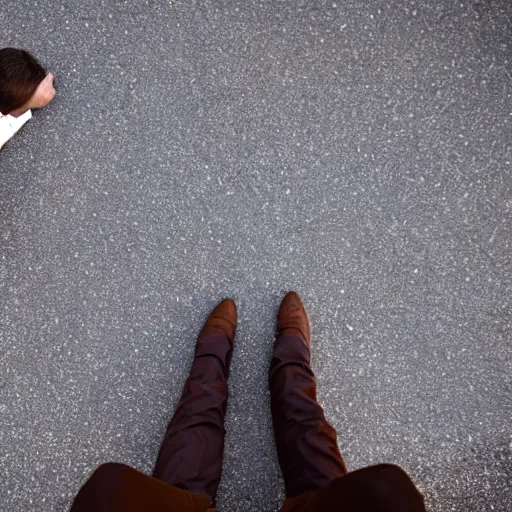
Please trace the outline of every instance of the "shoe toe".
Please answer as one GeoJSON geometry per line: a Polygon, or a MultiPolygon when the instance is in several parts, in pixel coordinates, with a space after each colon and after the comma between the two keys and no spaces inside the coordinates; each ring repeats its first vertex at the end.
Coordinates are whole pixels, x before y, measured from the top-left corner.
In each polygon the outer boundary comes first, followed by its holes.
{"type": "Polygon", "coordinates": [[[310,325],[308,316],[306,310],[300,297],[296,292],[291,291],[286,294],[281,303],[277,317],[277,326],[278,332],[291,332],[296,331],[301,334],[305,341],[309,346],[310,334],[310,325]]]}
{"type": "Polygon", "coordinates": [[[225,333],[232,342],[234,340],[237,321],[237,311],[235,303],[232,299],[224,299],[216,306],[210,314],[203,327],[200,334],[200,337],[204,337],[210,334],[221,331],[225,333]]]}

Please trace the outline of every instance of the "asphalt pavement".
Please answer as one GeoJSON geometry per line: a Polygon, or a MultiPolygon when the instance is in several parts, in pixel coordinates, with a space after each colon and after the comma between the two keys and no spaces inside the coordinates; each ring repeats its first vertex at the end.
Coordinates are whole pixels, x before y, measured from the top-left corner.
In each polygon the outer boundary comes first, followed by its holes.
{"type": "Polygon", "coordinates": [[[429,512],[511,511],[512,491],[512,3],[507,0],[414,1],[194,0],[75,0],[48,2],[5,0],[0,4],[0,46],[25,47],[56,75],[57,99],[33,118],[0,155],[0,511],[64,512],[93,469],[106,460],[123,462],[149,473],[189,368],[197,334],[210,309],[224,296],[236,298],[240,319],[231,374],[224,473],[219,493],[218,511],[277,511],[284,495],[272,434],[267,379],[276,310],[285,291],[295,289],[302,295],[313,324],[313,365],[325,414],[338,430],[340,448],[350,470],[385,461],[404,466],[426,498],[429,512]]]}

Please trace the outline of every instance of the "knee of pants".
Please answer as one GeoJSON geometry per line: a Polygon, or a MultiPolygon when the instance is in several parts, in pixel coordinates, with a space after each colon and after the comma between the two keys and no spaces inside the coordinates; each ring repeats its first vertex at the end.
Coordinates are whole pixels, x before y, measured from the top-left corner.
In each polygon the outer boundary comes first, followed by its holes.
{"type": "Polygon", "coordinates": [[[97,468],[92,475],[89,480],[89,482],[96,485],[105,482],[110,482],[113,478],[118,476],[118,475],[127,471],[134,471],[130,467],[124,464],[112,462],[104,463],[97,468]]]}

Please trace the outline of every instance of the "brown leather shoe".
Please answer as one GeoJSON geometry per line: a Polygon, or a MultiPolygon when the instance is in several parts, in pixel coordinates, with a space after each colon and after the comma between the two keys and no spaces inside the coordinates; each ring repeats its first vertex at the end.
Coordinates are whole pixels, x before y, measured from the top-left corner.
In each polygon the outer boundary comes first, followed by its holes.
{"type": "Polygon", "coordinates": [[[232,299],[224,299],[213,309],[202,328],[198,338],[199,340],[213,334],[226,334],[232,345],[234,340],[237,321],[237,311],[235,303],[232,299]]]}
{"type": "Polygon", "coordinates": [[[277,335],[291,335],[300,336],[308,347],[310,346],[310,322],[305,308],[298,294],[293,291],[291,291],[286,294],[281,303],[277,317],[277,335]]]}

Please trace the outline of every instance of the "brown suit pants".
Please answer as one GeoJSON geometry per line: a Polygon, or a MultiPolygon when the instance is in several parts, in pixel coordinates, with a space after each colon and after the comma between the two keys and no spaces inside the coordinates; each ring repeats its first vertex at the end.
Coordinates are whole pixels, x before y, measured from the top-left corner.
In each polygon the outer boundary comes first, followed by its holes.
{"type": "MultiPolygon", "coordinates": [[[[327,421],[317,400],[315,378],[310,366],[309,349],[298,336],[279,336],[276,340],[269,373],[269,382],[275,439],[287,496],[281,512],[371,512],[424,512],[423,498],[405,472],[396,465],[379,465],[348,473],[337,445],[336,432],[327,421]]],[[[204,512],[215,507],[215,499],[221,475],[225,431],[224,420],[228,395],[227,383],[232,347],[226,336],[219,335],[198,341],[195,358],[181,398],[164,438],[152,478],[122,464],[110,463],[99,467],[79,492],[70,512],[204,512]]]]}

